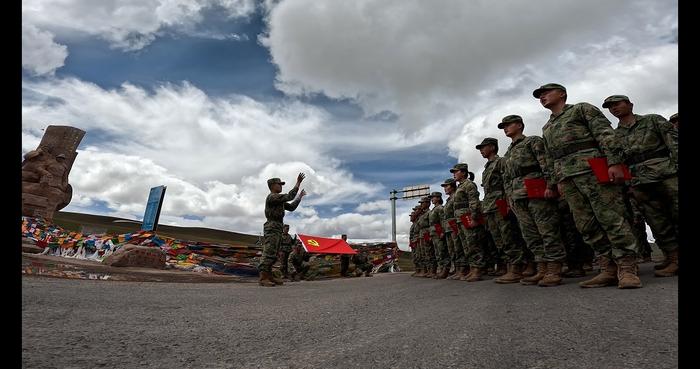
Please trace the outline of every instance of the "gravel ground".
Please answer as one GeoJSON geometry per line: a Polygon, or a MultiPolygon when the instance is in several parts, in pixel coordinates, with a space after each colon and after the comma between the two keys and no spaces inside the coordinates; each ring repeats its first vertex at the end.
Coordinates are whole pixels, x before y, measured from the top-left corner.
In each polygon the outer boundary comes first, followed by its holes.
{"type": "Polygon", "coordinates": [[[582,289],[574,283],[584,279],[567,279],[564,285],[553,288],[496,284],[491,281],[473,283],[415,278],[406,273],[383,274],[372,277],[291,283],[270,289],[244,283],[174,283],[71,280],[27,276],[22,278],[22,365],[27,368],[480,368],[655,368],[678,368],[678,278],[654,278],[652,264],[641,265],[643,289],[622,291],[616,288],[582,289]]]}

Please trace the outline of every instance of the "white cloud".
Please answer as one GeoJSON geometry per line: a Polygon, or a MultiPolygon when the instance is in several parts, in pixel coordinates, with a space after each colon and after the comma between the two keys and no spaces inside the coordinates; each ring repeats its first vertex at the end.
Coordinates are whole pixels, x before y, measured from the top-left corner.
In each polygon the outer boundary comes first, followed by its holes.
{"type": "Polygon", "coordinates": [[[161,86],[151,93],[128,83],[116,90],[105,90],[96,85],[75,79],[50,79],[24,82],[23,117],[23,153],[35,148],[42,131],[49,124],[66,124],[85,130],[86,134],[71,172],[70,181],[79,200],[78,206],[85,206],[101,200],[116,213],[142,216],[149,188],[163,184],[168,186],[162,213],[181,218],[188,214],[205,218],[202,223],[219,228],[255,233],[264,221],[263,208],[268,189],[265,181],[271,177],[279,177],[286,181],[285,192],[292,187],[299,172],[308,174],[302,186],[309,194],[298,211],[300,215],[315,217],[314,206],[362,202],[376,195],[381,186],[357,180],[332,156],[328,146],[314,132],[331,118],[317,108],[295,102],[266,105],[245,97],[232,95],[224,98],[213,98],[188,83],[161,86]]]}
{"type": "Polygon", "coordinates": [[[443,142],[466,122],[475,122],[482,109],[499,107],[513,97],[528,97],[532,89],[551,80],[578,81],[586,71],[568,67],[580,57],[614,50],[616,45],[605,45],[606,40],[624,40],[630,44],[628,48],[619,50],[618,56],[628,56],[634,48],[640,52],[677,35],[677,2],[673,0],[661,1],[537,1],[447,1],[436,4],[418,0],[388,1],[371,0],[318,2],[310,0],[269,3],[268,33],[260,39],[270,50],[273,62],[279,67],[277,87],[291,95],[322,93],[332,98],[348,98],[357,101],[369,116],[388,109],[400,115],[399,123],[404,132],[417,133],[424,142],[443,142]],[[495,94],[483,96],[490,89],[495,94]]]}
{"type": "MultiPolygon", "coordinates": [[[[33,24],[40,28],[55,31],[67,36],[76,33],[101,37],[109,42],[112,47],[125,50],[138,50],[149,44],[168,27],[185,33],[196,32],[195,26],[204,19],[203,11],[215,7],[222,8],[228,18],[240,18],[250,16],[255,10],[255,0],[103,0],[99,1],[87,0],[25,0],[23,4],[22,14],[23,22],[33,24]]],[[[207,33],[199,33],[200,37],[207,33]]]]}
{"type": "Polygon", "coordinates": [[[387,200],[378,200],[376,201],[362,203],[357,206],[356,211],[360,213],[383,212],[390,212],[390,202],[387,200]]]}
{"type": "Polygon", "coordinates": [[[53,40],[54,36],[49,32],[40,30],[31,24],[22,24],[22,67],[30,73],[36,76],[45,75],[53,75],[56,69],[62,67],[68,54],[66,46],[58,44],[53,40]]]}

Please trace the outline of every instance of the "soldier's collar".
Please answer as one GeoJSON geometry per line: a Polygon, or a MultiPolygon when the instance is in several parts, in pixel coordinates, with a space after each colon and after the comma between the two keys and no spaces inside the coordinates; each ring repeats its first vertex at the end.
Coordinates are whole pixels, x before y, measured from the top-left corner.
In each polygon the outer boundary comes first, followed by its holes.
{"type": "Polygon", "coordinates": [[[555,115],[556,114],[550,114],[550,120],[555,119],[560,116],[565,112],[574,106],[575,105],[569,104],[565,104],[561,112],[555,115]]]}

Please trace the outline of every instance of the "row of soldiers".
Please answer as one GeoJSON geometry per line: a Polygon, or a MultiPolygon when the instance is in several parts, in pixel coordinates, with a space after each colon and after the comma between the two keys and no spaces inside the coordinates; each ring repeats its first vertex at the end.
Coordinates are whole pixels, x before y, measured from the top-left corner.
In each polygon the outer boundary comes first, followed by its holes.
{"type": "Polygon", "coordinates": [[[589,103],[568,104],[566,87],[551,82],[534,90],[533,95],[551,114],[540,136],[524,136],[524,120],[518,115],[508,115],[497,125],[512,142],[504,156],[498,157],[498,139],[486,137],[476,148],[487,161],[482,176],[483,202],[467,163],[458,163],[449,171],[454,175],[441,184],[447,197],[443,206],[442,193],[434,192],[420,201],[411,214],[410,244],[416,268],[415,276],[456,279],[472,282],[482,280],[488,265],[507,265],[496,269],[495,283],[520,283],[524,285],[555,286],[562,282],[562,268],[565,261],[568,265],[568,277],[585,276],[584,265],[596,255],[601,272],[591,279],[578,284],[582,287],[591,288],[616,285],[620,288],[641,288],[637,265],[639,256],[650,256],[650,247],[646,239],[644,220],[649,224],[657,244],[664,254],[664,261],[655,267],[655,275],[661,277],[675,276],[678,271],[678,113],[671,116],[671,123],[658,114],[638,115],[633,113],[633,103],[624,95],[609,96],[601,105],[620,121],[615,129],[599,108],[589,103]]]}

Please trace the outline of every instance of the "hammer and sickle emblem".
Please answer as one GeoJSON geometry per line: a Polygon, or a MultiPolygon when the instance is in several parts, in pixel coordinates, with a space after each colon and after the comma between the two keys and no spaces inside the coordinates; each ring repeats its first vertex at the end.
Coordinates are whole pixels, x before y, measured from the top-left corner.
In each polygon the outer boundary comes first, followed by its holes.
{"type": "Polygon", "coordinates": [[[318,242],[316,240],[312,239],[308,240],[307,243],[311,246],[318,247],[320,246],[318,242]]]}

